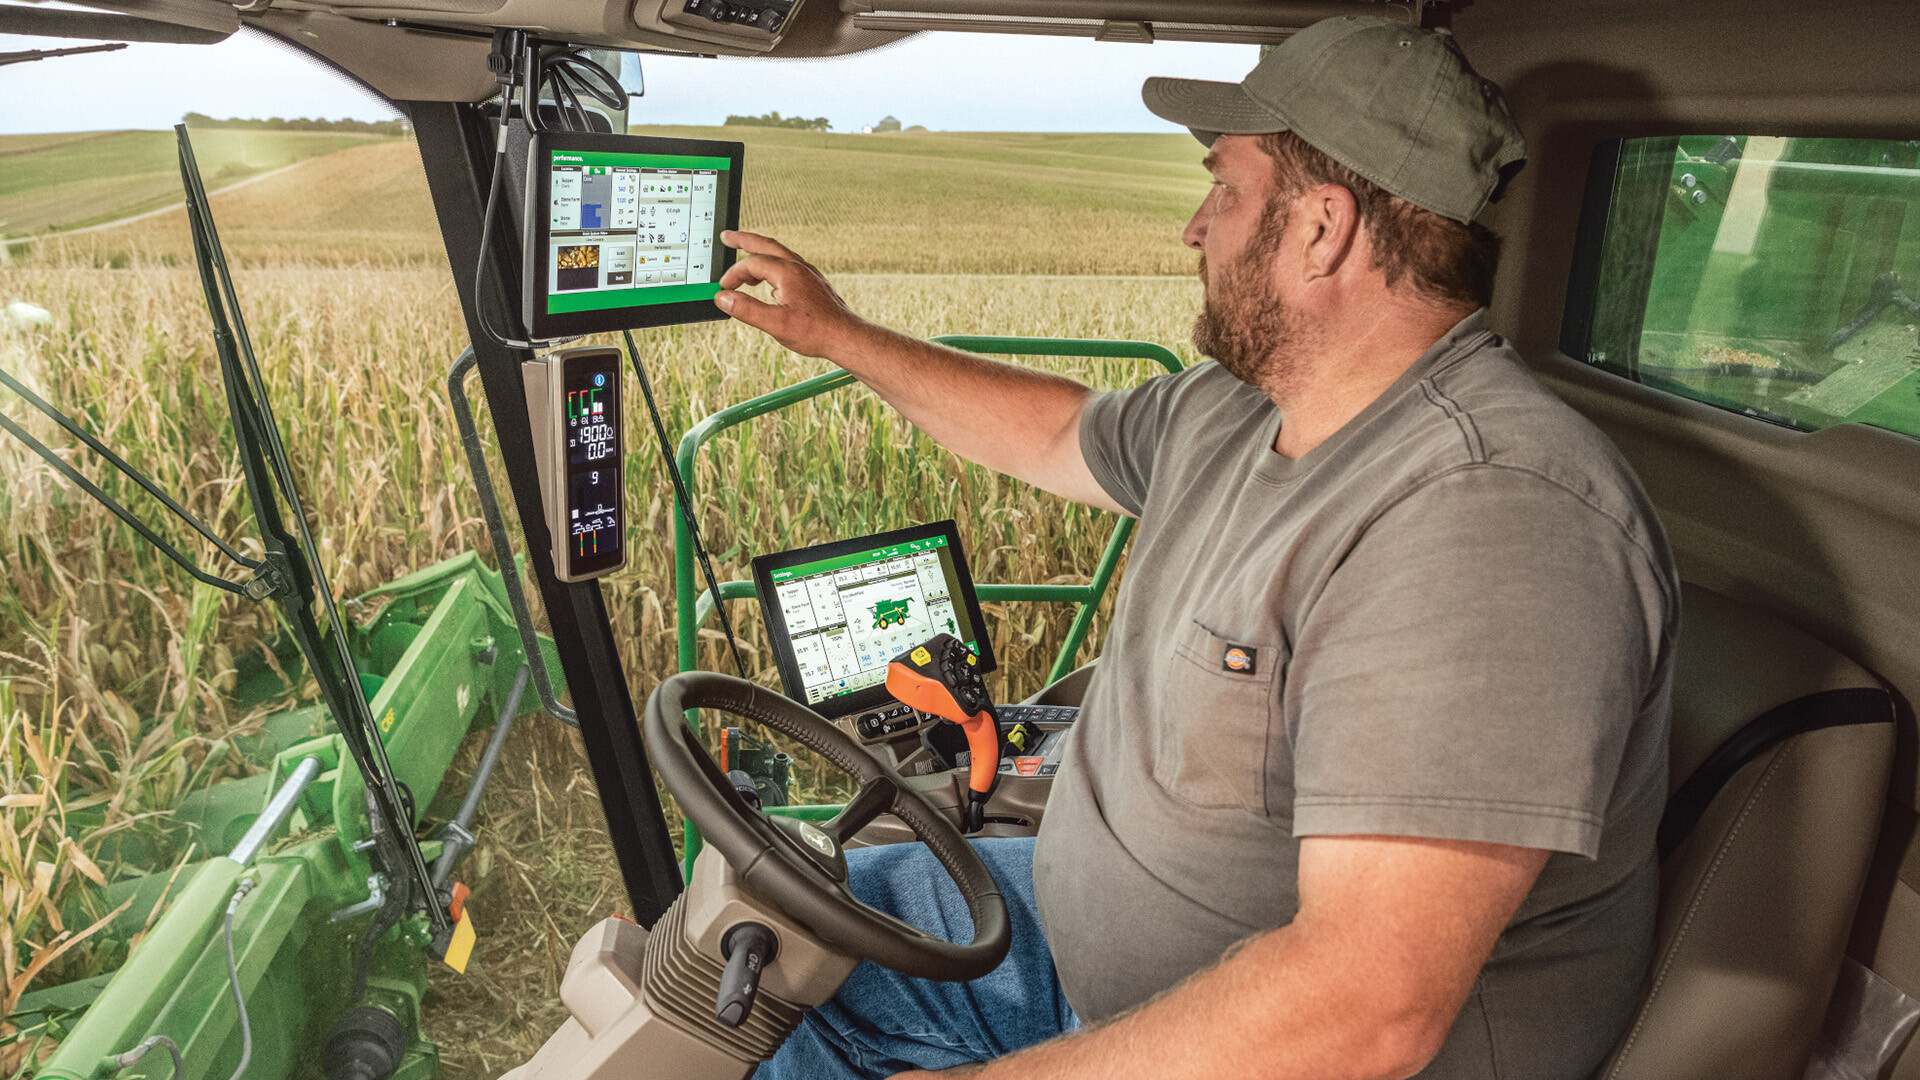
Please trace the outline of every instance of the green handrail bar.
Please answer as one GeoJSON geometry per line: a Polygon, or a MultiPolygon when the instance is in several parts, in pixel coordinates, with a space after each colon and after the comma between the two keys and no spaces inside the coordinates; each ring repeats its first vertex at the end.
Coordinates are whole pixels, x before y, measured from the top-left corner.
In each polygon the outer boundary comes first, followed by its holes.
{"type": "MultiPolygon", "coordinates": [[[[1078,610],[1046,679],[1050,683],[1066,676],[1086,636],[1136,522],[1131,517],[1120,517],[1086,585],[980,584],[976,589],[984,601],[1077,602],[1078,610]]],[[[1129,340],[963,335],[945,335],[931,339],[938,344],[979,354],[1152,360],[1171,374],[1182,370],[1183,365],[1174,352],[1156,343],[1129,340]]],[[[707,442],[724,430],[855,382],[850,373],[834,370],[716,411],[687,430],[675,456],[691,498],[696,455],[707,442]]],[[[675,513],[674,528],[676,622],[679,671],[697,668],[697,634],[713,613],[713,591],[695,588],[691,539],[683,514],[675,513]]],[[[758,597],[753,582],[736,580],[719,583],[720,602],[758,597]]],[[[687,820],[682,873],[690,876],[692,864],[702,845],[697,829],[687,820]]],[[[790,807],[773,811],[791,814],[820,812],[809,808],[790,807]]],[[[698,732],[697,717],[690,711],[687,721],[698,732]]]]}

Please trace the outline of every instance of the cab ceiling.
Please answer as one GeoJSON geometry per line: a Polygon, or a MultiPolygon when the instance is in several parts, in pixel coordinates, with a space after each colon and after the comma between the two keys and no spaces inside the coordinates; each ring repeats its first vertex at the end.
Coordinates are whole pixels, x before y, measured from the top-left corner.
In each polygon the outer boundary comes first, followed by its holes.
{"type": "MultiPolygon", "coordinates": [[[[485,67],[488,34],[496,27],[522,28],[542,38],[576,44],[712,56],[827,57],[877,48],[914,33],[929,30],[1082,37],[1135,46],[1167,40],[1270,44],[1319,19],[1350,14],[1379,15],[1412,23],[1419,19],[1418,0],[797,0],[776,33],[702,17],[687,0],[250,0],[238,9],[242,20],[315,53],[393,100],[473,101],[488,97],[496,87],[485,67]]],[[[786,0],[720,0],[722,5],[757,10],[786,0]]],[[[150,3],[156,0],[82,0],[100,6],[150,3]]],[[[228,6],[221,0],[170,0],[174,2],[228,6]]]]}

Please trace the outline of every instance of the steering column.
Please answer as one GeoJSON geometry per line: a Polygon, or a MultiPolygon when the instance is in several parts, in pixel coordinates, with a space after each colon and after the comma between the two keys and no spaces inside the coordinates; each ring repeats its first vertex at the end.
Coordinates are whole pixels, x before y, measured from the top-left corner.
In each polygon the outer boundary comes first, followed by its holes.
{"type": "Polygon", "coordinates": [[[863,958],[917,977],[960,982],[985,975],[1004,959],[1012,936],[1006,905],[985,866],[952,823],[830,722],[784,696],[733,676],[693,671],[665,679],[647,703],[643,731],[648,751],[665,784],[707,840],[686,890],[650,931],[614,916],[587,933],[573,951],[560,994],[571,1016],[530,1062],[506,1075],[513,1080],[603,1080],[657,1077],[679,1080],[738,1080],[777,1050],[807,1010],[827,1000],[863,958]],[[748,805],[682,718],[695,707],[761,722],[820,754],[857,782],[857,792],[838,816],[820,825],[762,814],[748,805]],[[974,939],[966,945],[945,941],[858,901],[848,886],[846,842],[881,814],[893,814],[929,847],[961,892],[974,922],[974,939]]]}

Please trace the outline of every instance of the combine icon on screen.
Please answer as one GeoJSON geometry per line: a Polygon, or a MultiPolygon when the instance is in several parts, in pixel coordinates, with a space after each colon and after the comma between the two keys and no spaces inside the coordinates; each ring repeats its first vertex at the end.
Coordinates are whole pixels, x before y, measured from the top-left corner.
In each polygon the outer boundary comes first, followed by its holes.
{"type": "Polygon", "coordinates": [[[903,598],[896,600],[883,600],[876,603],[873,610],[875,629],[884,629],[892,625],[907,623],[912,598],[903,598]]]}

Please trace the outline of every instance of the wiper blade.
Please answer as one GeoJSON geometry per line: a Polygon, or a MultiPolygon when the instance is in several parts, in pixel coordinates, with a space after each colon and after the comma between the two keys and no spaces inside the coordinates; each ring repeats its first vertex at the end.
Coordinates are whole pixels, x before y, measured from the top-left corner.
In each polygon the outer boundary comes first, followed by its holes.
{"type": "Polygon", "coordinates": [[[397,888],[409,881],[413,895],[424,902],[437,936],[452,929],[445,909],[437,902],[430,872],[412,836],[412,823],[350,654],[346,633],[308,525],[291,464],[284,449],[219,238],[185,124],[175,127],[187,212],[244,477],[270,567],[284,571],[285,587],[278,594],[291,631],[372,797],[369,801],[370,827],[400,839],[402,865],[385,867],[397,888]],[[324,635],[314,614],[316,605],[326,620],[324,635]],[[278,500],[286,501],[286,519],[278,500]]]}
{"type": "Polygon", "coordinates": [[[8,52],[0,53],[0,66],[19,63],[32,62],[59,57],[119,50],[129,47],[125,42],[76,47],[8,52]]]}

